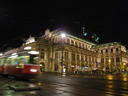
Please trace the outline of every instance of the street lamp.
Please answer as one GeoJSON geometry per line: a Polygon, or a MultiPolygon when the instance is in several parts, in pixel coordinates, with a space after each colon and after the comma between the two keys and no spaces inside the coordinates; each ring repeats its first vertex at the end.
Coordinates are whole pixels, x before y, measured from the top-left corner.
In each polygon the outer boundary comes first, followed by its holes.
{"type": "Polygon", "coordinates": [[[124,61],[123,65],[125,66],[126,64],[124,61]]]}
{"type": "Polygon", "coordinates": [[[109,64],[109,67],[110,69],[109,69],[111,73],[111,69],[110,65],[111,61],[111,59],[108,60],[109,64]]]}
{"type": "Polygon", "coordinates": [[[66,36],[66,34],[65,33],[61,33],[62,43],[62,61],[61,65],[62,65],[61,75],[63,75],[63,42],[66,36]]]}

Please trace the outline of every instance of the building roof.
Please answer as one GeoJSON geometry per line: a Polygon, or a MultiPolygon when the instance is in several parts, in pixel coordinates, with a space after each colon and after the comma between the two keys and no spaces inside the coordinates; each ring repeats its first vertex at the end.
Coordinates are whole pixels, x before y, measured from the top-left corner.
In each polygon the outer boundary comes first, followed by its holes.
{"type": "Polygon", "coordinates": [[[95,45],[91,48],[97,48],[106,47],[119,45],[121,44],[117,42],[112,42],[110,43],[101,44],[97,45],[95,45]]]}
{"type": "Polygon", "coordinates": [[[70,33],[66,31],[61,29],[62,28],[59,28],[53,31],[51,32],[53,32],[53,36],[60,35],[61,30],[62,31],[66,33],[68,37],[70,37],[83,42],[87,43],[88,44],[95,45],[97,44],[92,41],[86,39],[82,37],[77,34],[70,32],[70,33]]]}

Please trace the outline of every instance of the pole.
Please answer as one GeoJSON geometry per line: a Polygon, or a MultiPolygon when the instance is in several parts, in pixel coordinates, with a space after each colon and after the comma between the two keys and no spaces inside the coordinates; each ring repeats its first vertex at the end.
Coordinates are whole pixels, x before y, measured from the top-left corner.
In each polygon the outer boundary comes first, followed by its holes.
{"type": "Polygon", "coordinates": [[[62,68],[61,72],[62,70],[61,75],[63,75],[63,37],[62,39],[62,68]]]}

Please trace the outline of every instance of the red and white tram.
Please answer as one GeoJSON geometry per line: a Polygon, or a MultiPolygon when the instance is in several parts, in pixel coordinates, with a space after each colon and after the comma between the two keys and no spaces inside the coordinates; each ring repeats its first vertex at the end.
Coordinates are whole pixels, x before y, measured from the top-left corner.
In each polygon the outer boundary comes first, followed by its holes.
{"type": "Polygon", "coordinates": [[[12,50],[4,53],[4,55],[0,57],[0,74],[11,75],[11,76],[22,77],[35,77],[37,76],[39,72],[38,63],[38,56],[39,52],[37,51],[19,51],[18,47],[17,49],[12,50]]]}

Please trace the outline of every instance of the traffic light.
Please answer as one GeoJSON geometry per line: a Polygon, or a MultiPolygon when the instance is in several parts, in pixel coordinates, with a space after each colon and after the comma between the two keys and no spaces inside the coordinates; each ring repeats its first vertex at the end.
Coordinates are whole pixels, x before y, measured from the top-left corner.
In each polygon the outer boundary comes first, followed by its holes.
{"type": "Polygon", "coordinates": [[[97,42],[99,42],[99,37],[98,37],[94,40],[97,42]]]}
{"type": "Polygon", "coordinates": [[[87,36],[87,33],[84,33],[84,36],[87,36]]]}

